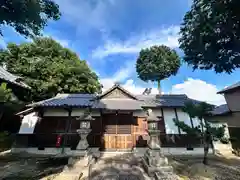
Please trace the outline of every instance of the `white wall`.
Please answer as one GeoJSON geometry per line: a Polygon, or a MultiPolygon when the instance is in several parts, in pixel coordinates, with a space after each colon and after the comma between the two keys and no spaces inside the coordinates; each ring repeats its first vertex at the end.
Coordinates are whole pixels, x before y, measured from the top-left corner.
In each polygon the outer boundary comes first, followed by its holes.
{"type": "MultiPolygon", "coordinates": [[[[178,128],[173,121],[173,118],[176,118],[174,109],[172,108],[163,108],[164,119],[166,132],[168,134],[179,134],[178,129],[178,128]]],[[[177,114],[179,121],[185,121],[183,122],[191,127],[191,121],[189,115],[187,113],[183,112],[181,108],[177,108],[177,114]]],[[[192,118],[194,128],[195,127],[200,125],[200,120],[197,118],[192,118]]],[[[186,134],[186,133],[180,130],[181,132],[181,134],[186,134]]]]}
{"type": "MultiPolygon", "coordinates": [[[[194,127],[198,126],[202,123],[199,122],[201,122],[198,118],[194,117],[196,118],[192,118],[193,124],[194,127]]],[[[204,122],[204,121],[203,120],[203,122],[204,122]]]]}
{"type": "Polygon", "coordinates": [[[161,117],[162,116],[162,112],[161,109],[152,109],[152,111],[156,116],[160,116],[161,117]]]}
{"type": "MultiPolygon", "coordinates": [[[[68,116],[68,112],[62,108],[55,108],[53,109],[45,109],[43,117],[44,116],[68,116]]],[[[71,110],[73,111],[72,112],[71,116],[81,116],[84,112],[85,109],[81,108],[83,109],[79,108],[75,108],[71,110]]],[[[92,116],[100,116],[100,111],[96,110],[93,110],[92,112],[92,116]]]]}
{"type": "Polygon", "coordinates": [[[179,134],[178,129],[178,128],[173,121],[174,118],[176,118],[175,114],[174,109],[170,109],[164,108],[163,110],[164,120],[166,132],[166,134],[179,134]]]}
{"type": "MultiPolygon", "coordinates": [[[[191,127],[192,127],[191,120],[188,114],[182,111],[182,109],[177,109],[178,120],[180,121],[184,121],[183,122],[191,127]]],[[[187,134],[181,130],[180,129],[182,135],[183,134],[187,134]]]]}
{"type": "Polygon", "coordinates": [[[43,116],[68,116],[68,112],[65,110],[61,108],[55,108],[57,109],[53,108],[55,109],[45,109],[43,116]]]}
{"type": "Polygon", "coordinates": [[[72,116],[80,116],[84,114],[84,109],[77,109],[76,108],[72,109],[71,117],[72,116]]]}
{"type": "Polygon", "coordinates": [[[211,126],[214,127],[218,128],[224,126],[225,126],[224,131],[225,131],[224,134],[225,139],[226,138],[230,138],[230,136],[227,123],[210,123],[211,126]]]}
{"type": "Polygon", "coordinates": [[[141,110],[139,111],[135,111],[133,112],[133,116],[138,117],[145,117],[146,116],[146,112],[141,110]]]}
{"type": "MultiPolygon", "coordinates": [[[[214,149],[216,153],[225,154],[225,153],[228,154],[230,153],[231,154],[233,150],[232,147],[231,142],[227,143],[229,144],[224,144],[220,141],[219,140],[217,141],[213,141],[213,143],[214,149]]],[[[227,123],[211,123],[209,124],[213,127],[220,127],[225,126],[224,131],[225,129],[224,136],[226,138],[230,138],[230,136],[227,123]]]]}
{"type": "Polygon", "coordinates": [[[38,114],[37,112],[33,112],[31,113],[30,113],[24,116],[22,120],[21,126],[19,132],[19,134],[33,134],[36,124],[38,120],[39,119],[38,114]]]}

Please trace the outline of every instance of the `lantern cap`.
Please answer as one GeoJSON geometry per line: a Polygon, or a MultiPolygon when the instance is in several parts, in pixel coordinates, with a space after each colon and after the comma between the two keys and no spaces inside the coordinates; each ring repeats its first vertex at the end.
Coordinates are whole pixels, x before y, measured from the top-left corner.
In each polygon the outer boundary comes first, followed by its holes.
{"type": "Polygon", "coordinates": [[[84,114],[78,117],[77,120],[89,120],[90,121],[95,119],[91,116],[90,112],[89,114],[84,114]]]}

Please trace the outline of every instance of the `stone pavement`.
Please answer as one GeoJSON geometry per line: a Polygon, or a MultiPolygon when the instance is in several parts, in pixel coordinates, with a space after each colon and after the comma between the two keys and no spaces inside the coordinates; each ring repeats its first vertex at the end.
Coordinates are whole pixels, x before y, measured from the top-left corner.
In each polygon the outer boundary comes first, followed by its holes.
{"type": "Polygon", "coordinates": [[[85,167],[81,165],[81,160],[75,164],[78,164],[73,167],[74,168],[68,169],[67,169],[54,179],[55,180],[78,180],[79,174],[83,173],[81,180],[151,180],[157,178],[151,177],[149,177],[145,172],[142,165],[141,158],[137,158],[132,154],[127,153],[129,154],[124,154],[113,156],[103,156],[94,163],[87,167],[85,165],[85,167]]]}
{"type": "Polygon", "coordinates": [[[131,154],[127,153],[128,154],[122,154],[113,156],[113,157],[106,155],[102,156],[100,160],[98,160],[96,164],[93,164],[91,168],[90,175],[91,180],[142,180],[151,180],[148,176],[144,171],[141,164],[141,159],[135,157],[131,154]]]}

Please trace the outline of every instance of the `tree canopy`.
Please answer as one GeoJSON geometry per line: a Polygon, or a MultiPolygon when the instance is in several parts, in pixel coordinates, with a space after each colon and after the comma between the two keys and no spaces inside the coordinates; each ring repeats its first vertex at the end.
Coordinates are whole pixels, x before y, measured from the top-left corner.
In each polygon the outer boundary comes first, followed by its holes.
{"type": "MultiPolygon", "coordinates": [[[[58,20],[60,17],[59,6],[52,0],[4,0],[0,1],[0,25],[9,25],[13,27],[17,32],[27,37],[36,35],[40,35],[41,30],[45,27],[48,20],[58,20]]],[[[0,30],[0,34],[2,34],[1,28],[0,30]]]]}
{"type": "Polygon", "coordinates": [[[0,55],[1,63],[6,65],[7,69],[9,72],[20,76],[24,78],[26,84],[30,86],[32,90],[31,97],[28,97],[29,100],[33,100],[37,101],[55,96],[58,93],[97,93],[101,91],[101,86],[98,80],[97,76],[88,66],[85,60],[80,60],[77,54],[68,49],[63,47],[57,42],[50,38],[36,38],[33,42],[20,44],[20,45],[13,44],[8,44],[7,49],[5,50],[1,50],[0,55]]]}
{"type": "Polygon", "coordinates": [[[160,90],[160,81],[172,75],[176,75],[181,64],[180,59],[176,52],[168,47],[163,45],[159,46],[153,46],[149,48],[143,49],[141,50],[138,59],[137,57],[136,67],[136,71],[138,75],[139,78],[144,81],[158,81],[158,87],[160,90]]]}
{"type": "Polygon", "coordinates": [[[240,15],[239,11],[240,1],[236,0],[213,0],[209,1],[203,0],[193,0],[193,4],[190,11],[185,14],[180,30],[180,48],[185,52],[184,61],[193,66],[193,69],[203,69],[208,70],[213,69],[216,73],[220,73],[224,72],[228,73],[232,73],[233,70],[240,67],[240,51],[239,47],[240,43],[240,15]]]}

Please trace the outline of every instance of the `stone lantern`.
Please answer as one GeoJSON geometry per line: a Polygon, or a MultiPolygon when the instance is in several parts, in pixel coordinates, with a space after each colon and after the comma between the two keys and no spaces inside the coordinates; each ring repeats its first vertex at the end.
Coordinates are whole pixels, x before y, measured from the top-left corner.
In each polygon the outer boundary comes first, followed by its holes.
{"type": "Polygon", "coordinates": [[[93,117],[92,119],[91,113],[88,109],[83,115],[77,118],[77,120],[80,120],[80,127],[77,131],[80,137],[80,139],[76,149],[81,151],[83,152],[87,152],[87,149],[89,145],[87,141],[87,137],[90,132],[91,132],[90,123],[90,122],[95,119],[93,117]]]}
{"type": "Polygon", "coordinates": [[[160,172],[166,171],[168,172],[172,171],[172,167],[170,166],[168,166],[168,160],[163,154],[161,150],[160,135],[160,131],[158,127],[158,123],[161,119],[156,116],[151,110],[148,110],[147,112],[148,132],[150,139],[148,143],[148,148],[144,155],[143,162],[146,171],[149,175],[150,176],[154,176],[155,173],[160,172]]]}

